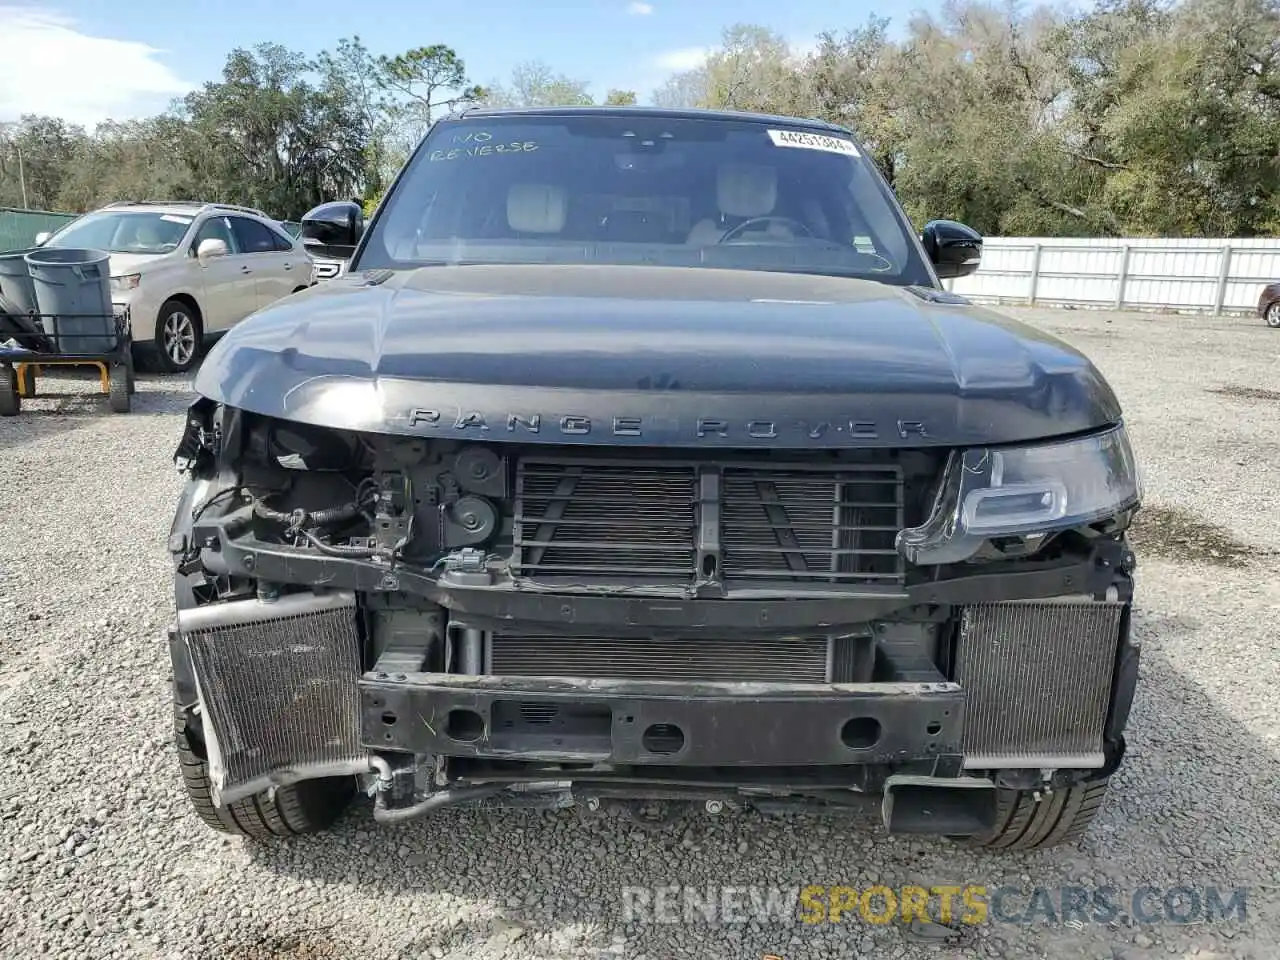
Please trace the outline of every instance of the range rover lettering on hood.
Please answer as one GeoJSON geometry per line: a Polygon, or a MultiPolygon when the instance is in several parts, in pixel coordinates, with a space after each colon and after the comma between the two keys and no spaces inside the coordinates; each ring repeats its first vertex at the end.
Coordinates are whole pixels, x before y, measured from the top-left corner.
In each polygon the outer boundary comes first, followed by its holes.
{"type": "MultiPolygon", "coordinates": [[[[777,440],[781,442],[793,437],[817,440],[833,435],[862,440],[877,440],[885,434],[879,423],[869,420],[780,421],[771,419],[730,420],[712,417],[695,417],[684,421],[634,416],[616,416],[605,418],[568,414],[546,418],[540,413],[505,413],[491,426],[491,416],[479,410],[463,410],[450,417],[435,409],[413,408],[404,417],[409,427],[427,430],[439,429],[461,433],[488,433],[495,428],[509,434],[542,434],[544,430],[570,436],[590,435],[624,437],[670,436],[677,434],[708,441],[731,440],[737,437],[757,441],[777,440]]],[[[898,419],[892,429],[901,439],[929,437],[928,429],[922,421],[898,419]]]]}

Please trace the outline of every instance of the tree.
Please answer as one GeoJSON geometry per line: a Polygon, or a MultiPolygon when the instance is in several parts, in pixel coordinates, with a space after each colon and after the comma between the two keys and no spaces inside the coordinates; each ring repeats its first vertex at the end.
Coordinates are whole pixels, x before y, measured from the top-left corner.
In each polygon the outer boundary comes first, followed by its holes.
{"type": "Polygon", "coordinates": [[[520,63],[513,69],[509,85],[491,84],[484,98],[488,105],[496,107],[524,107],[590,105],[594,102],[587,90],[588,83],[555,73],[543,61],[534,60],[520,63]]]}
{"type": "Polygon", "coordinates": [[[376,60],[379,71],[377,82],[382,89],[399,96],[389,109],[393,118],[406,128],[413,143],[420,139],[442,108],[446,110],[483,99],[485,95],[483,88],[469,83],[464,62],[452,48],[441,43],[413,49],[393,57],[381,56],[376,60]]]}
{"type": "Polygon", "coordinates": [[[890,20],[872,15],[864,26],[848,31],[841,38],[832,32],[821,33],[817,50],[809,56],[803,68],[808,75],[808,90],[814,116],[854,128],[891,185],[895,183],[895,172],[905,160],[899,90],[893,80],[898,51],[886,38],[890,20]]]}
{"type": "Polygon", "coordinates": [[[721,49],[711,54],[706,61],[709,106],[771,113],[807,115],[810,111],[806,77],[786,40],[776,32],[763,27],[738,23],[724,30],[721,49]]]}
{"type": "Polygon", "coordinates": [[[356,136],[363,144],[363,165],[361,191],[367,195],[379,195],[400,164],[402,158],[391,144],[394,127],[391,117],[393,105],[383,81],[386,77],[376,57],[372,57],[359,36],[340,39],[335,52],[323,51],[317,58],[314,66],[320,77],[325,96],[358,122],[356,136]]]}
{"type": "Polygon", "coordinates": [[[1093,167],[1101,184],[1102,201],[1129,232],[1147,235],[1251,235],[1280,227],[1277,199],[1280,194],[1280,6],[1273,0],[1190,0],[1171,10],[1149,0],[1107,0],[1093,12],[1065,26],[1056,38],[1055,53],[1064,64],[1070,83],[1072,109],[1067,116],[1067,149],[1079,163],[1093,167]]]}
{"type": "Polygon", "coordinates": [[[5,134],[0,155],[0,203],[19,205],[22,199],[24,180],[27,205],[37,209],[57,209],[58,197],[71,169],[79,144],[85,136],[84,129],[58,118],[26,115],[5,134]],[[21,182],[19,176],[19,162],[21,166],[21,182]]]}
{"type": "Polygon", "coordinates": [[[630,90],[610,89],[607,94],[604,102],[606,105],[625,106],[632,106],[637,104],[637,96],[635,92],[630,90]]]}
{"type": "Polygon", "coordinates": [[[189,166],[181,161],[181,156],[199,148],[187,140],[193,132],[186,124],[172,116],[162,115],[152,118],[122,122],[110,121],[100,124],[92,137],[84,136],[79,139],[56,203],[60,210],[86,210],[114,200],[129,199],[199,199],[201,190],[189,166]]]}
{"type": "Polygon", "coordinates": [[[674,109],[710,106],[709,76],[704,65],[695,68],[679,72],[668,78],[652,95],[653,102],[660,107],[674,109]]]}
{"type": "Polygon", "coordinates": [[[183,113],[194,135],[187,138],[186,161],[209,200],[245,203],[291,217],[332,196],[352,195],[363,184],[366,141],[358,102],[309,82],[311,64],[297,53],[276,44],[262,44],[251,51],[236,48],[228,58],[221,82],[211,82],[184,98],[183,113]]]}

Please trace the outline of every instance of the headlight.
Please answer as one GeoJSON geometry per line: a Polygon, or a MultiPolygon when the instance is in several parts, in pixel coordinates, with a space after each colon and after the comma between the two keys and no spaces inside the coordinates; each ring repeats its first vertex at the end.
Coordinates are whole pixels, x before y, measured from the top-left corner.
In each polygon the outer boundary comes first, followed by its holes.
{"type": "Polygon", "coordinates": [[[140,282],[140,274],[130,274],[132,275],[114,276],[110,278],[110,284],[112,292],[123,293],[137,288],[140,282]]]}
{"type": "Polygon", "coordinates": [[[974,448],[952,455],[932,515],[922,526],[901,530],[896,541],[897,549],[910,563],[931,565],[957,563],[972,557],[986,540],[997,537],[1032,536],[1089,524],[1129,508],[1141,501],[1142,487],[1133,453],[1123,425],[1097,435],[1061,442],[1010,448],[974,448]]]}

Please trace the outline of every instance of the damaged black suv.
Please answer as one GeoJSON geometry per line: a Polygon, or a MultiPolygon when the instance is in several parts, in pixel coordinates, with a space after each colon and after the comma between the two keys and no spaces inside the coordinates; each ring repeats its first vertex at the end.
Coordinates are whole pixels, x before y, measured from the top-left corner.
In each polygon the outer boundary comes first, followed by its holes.
{"type": "Polygon", "coordinates": [[[999,849],[1048,846],[1081,836],[1121,760],[1139,653],[1130,633],[1134,559],[1125,537],[1142,489],[1116,397],[1092,363],[1065,343],[945,291],[941,280],[976,270],[982,238],[955,221],[931,221],[919,235],[850,131],[813,121],[735,113],[624,108],[466,110],[433,126],[366,227],[356,205],[338,202],[314,213],[352,247],[349,272],[263,310],[228,333],[204,360],[176,460],[189,477],[172,528],[177,613],[171,634],[177,748],[191,801],[210,827],[256,837],[324,830],[363,791],[381,823],[463,802],[585,808],[693,803],[709,811],[803,809],[834,815],[875,802],[889,832],[928,833],[999,849]]]}

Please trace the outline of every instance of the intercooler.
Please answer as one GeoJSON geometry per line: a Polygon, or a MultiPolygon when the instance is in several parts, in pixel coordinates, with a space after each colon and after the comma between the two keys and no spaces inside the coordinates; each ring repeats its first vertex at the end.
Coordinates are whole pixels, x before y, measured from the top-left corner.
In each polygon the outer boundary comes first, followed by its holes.
{"type": "Polygon", "coordinates": [[[527,676],[691,682],[767,682],[798,683],[855,682],[871,669],[871,636],[810,637],[778,639],[565,638],[498,633],[490,635],[488,673],[500,676],[527,676]]]}
{"type": "Polygon", "coordinates": [[[360,745],[359,696],[360,651],[355,598],[349,591],[324,594],[285,595],[272,602],[249,600],[215,604],[178,612],[177,628],[190,654],[196,679],[215,802],[230,803],[273,785],[314,777],[352,775],[367,768],[367,757],[360,745]]]}
{"type": "Polygon", "coordinates": [[[903,476],[897,463],[791,464],[740,461],[632,460],[525,456],[517,465],[513,571],[528,578],[633,578],[690,584],[701,578],[748,584],[764,581],[819,584],[901,583],[904,567],[893,541],[903,525],[903,476]]]}
{"type": "Polygon", "coordinates": [[[1104,765],[1103,740],[1124,604],[1083,599],[980,603],[963,608],[957,642],[955,679],[965,691],[966,702],[963,746],[968,769],[1017,768],[1095,768],[1104,765]]]}

